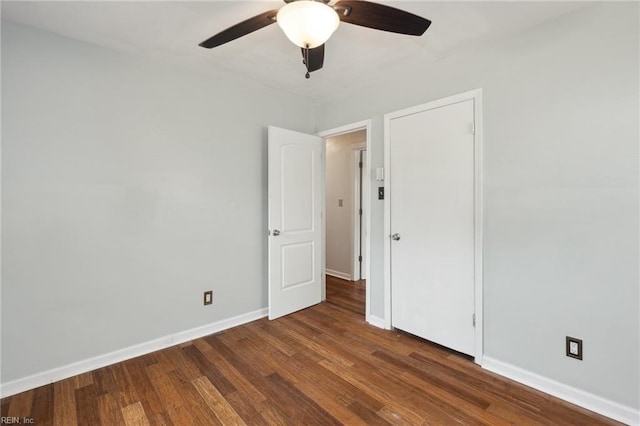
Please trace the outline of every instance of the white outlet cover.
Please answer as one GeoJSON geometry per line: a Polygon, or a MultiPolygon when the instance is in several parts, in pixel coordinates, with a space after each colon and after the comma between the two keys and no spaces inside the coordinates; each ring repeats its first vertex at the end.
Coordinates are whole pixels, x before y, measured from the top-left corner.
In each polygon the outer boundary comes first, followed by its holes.
{"type": "Polygon", "coordinates": [[[579,355],[579,347],[577,342],[570,342],[569,349],[571,354],[575,355],[579,355]]]}

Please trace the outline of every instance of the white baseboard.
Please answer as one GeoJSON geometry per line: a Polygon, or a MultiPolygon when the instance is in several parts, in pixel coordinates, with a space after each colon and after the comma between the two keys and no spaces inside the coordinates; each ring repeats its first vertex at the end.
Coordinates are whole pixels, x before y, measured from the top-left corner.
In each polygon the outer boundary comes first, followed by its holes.
{"type": "Polygon", "coordinates": [[[329,269],[325,269],[326,276],[327,275],[329,275],[338,278],[350,281],[352,281],[352,276],[349,274],[329,269]]]}
{"type": "Polygon", "coordinates": [[[384,319],[378,317],[373,315],[369,315],[366,319],[367,322],[372,325],[379,328],[386,329],[387,329],[384,319]]]}
{"type": "Polygon", "coordinates": [[[40,373],[6,383],[0,384],[0,396],[4,398],[9,396],[45,385],[136,357],[160,350],[237,326],[268,316],[268,308],[258,310],[188,330],[180,332],[126,348],[40,373]]]}
{"type": "Polygon", "coordinates": [[[484,356],[482,367],[488,370],[564,400],[579,406],[629,425],[636,426],[640,425],[640,411],[576,388],[567,385],[537,374],[489,357],[484,356]]]}

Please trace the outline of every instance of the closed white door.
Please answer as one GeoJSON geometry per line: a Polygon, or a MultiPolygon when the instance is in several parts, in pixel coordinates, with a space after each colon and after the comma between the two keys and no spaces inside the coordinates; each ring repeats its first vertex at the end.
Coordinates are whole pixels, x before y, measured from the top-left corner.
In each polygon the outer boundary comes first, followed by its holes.
{"type": "Polygon", "coordinates": [[[323,285],[322,256],[323,245],[322,238],[322,176],[324,140],[319,137],[270,126],[268,132],[269,253],[269,319],[277,318],[321,302],[323,285]]]}
{"type": "Polygon", "coordinates": [[[474,100],[467,100],[456,103],[413,113],[391,119],[389,124],[390,164],[391,248],[391,320],[394,327],[469,355],[475,354],[474,304],[474,100]]]}

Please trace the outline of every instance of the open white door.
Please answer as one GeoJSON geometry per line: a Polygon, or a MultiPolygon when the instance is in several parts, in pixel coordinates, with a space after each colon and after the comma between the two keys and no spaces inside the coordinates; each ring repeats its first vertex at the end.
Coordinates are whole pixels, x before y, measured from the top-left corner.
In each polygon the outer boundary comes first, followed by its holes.
{"type": "Polygon", "coordinates": [[[321,302],[322,296],[322,253],[323,249],[322,232],[322,159],[324,148],[324,140],[319,137],[270,126],[268,130],[269,251],[269,318],[274,319],[321,302]]]}

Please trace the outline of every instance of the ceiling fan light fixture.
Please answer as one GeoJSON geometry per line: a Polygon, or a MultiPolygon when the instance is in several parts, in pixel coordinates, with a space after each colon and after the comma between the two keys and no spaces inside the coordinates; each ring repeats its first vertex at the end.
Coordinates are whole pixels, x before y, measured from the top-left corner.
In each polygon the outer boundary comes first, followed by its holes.
{"type": "Polygon", "coordinates": [[[277,22],[291,42],[302,48],[315,48],[325,43],[336,30],[340,22],[339,16],[333,8],[324,3],[311,0],[298,0],[287,4],[280,9],[277,14],[277,22]]]}

